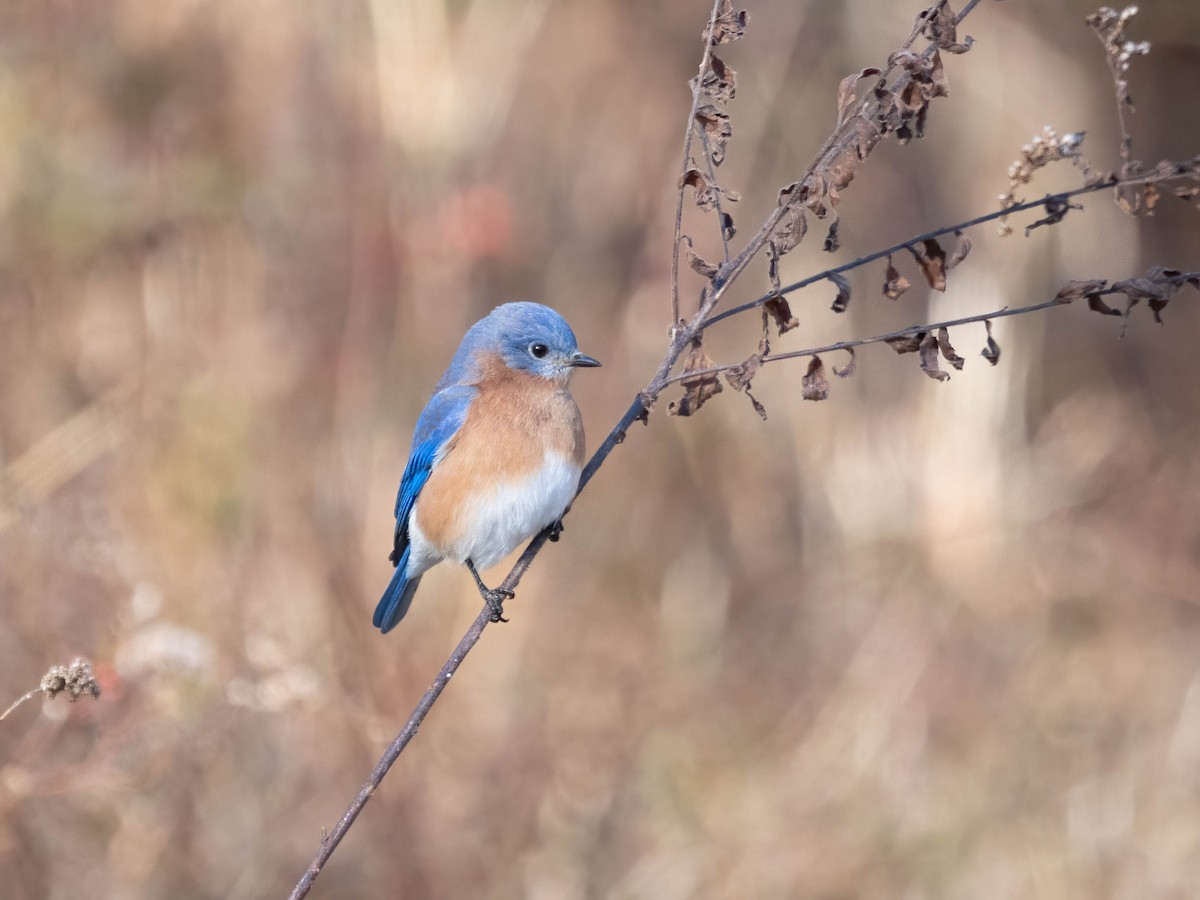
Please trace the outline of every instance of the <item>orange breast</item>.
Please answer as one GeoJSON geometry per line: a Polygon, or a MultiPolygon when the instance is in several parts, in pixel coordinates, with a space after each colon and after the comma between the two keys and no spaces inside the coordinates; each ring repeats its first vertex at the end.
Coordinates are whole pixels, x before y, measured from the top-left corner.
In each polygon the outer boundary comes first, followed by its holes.
{"type": "Polygon", "coordinates": [[[418,526],[432,546],[443,549],[457,542],[471,525],[471,498],[492,493],[498,484],[519,482],[541,469],[550,450],[582,466],[584,455],[584,437],[581,417],[577,406],[566,387],[528,373],[511,370],[496,356],[482,365],[482,376],[477,385],[479,392],[471,404],[466,420],[422,489],[414,510],[418,526]]]}

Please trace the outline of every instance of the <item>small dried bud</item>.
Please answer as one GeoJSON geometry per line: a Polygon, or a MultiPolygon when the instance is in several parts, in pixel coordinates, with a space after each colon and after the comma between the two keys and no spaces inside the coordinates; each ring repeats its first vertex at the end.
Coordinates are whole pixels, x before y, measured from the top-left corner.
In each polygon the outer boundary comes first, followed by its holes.
{"type": "Polygon", "coordinates": [[[55,665],[50,668],[40,681],[39,689],[52,698],[65,690],[69,695],[71,702],[86,694],[94,699],[100,697],[101,689],[93,674],[90,663],[82,658],[77,658],[68,666],[55,665]]]}

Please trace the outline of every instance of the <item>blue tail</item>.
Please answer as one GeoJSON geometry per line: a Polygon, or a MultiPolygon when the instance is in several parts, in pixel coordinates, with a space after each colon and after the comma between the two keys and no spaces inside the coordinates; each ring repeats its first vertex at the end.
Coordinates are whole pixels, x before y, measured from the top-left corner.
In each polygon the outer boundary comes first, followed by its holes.
{"type": "Polygon", "coordinates": [[[390,582],[376,608],[372,623],[385,634],[398,624],[408,611],[420,581],[420,576],[410,580],[405,578],[404,573],[407,567],[409,554],[407,547],[400,559],[390,582]]]}

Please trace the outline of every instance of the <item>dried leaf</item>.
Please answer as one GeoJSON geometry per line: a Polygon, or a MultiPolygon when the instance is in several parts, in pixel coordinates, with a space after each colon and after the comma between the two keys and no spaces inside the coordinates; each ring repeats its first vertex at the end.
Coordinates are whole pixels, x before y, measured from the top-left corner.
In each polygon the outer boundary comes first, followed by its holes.
{"type": "Polygon", "coordinates": [[[782,335],[798,326],[798,320],[792,313],[786,299],[780,296],[771,298],[765,302],[764,307],[774,320],[778,334],[782,335]]]}
{"type": "Polygon", "coordinates": [[[992,335],[992,324],[990,320],[985,320],[984,324],[987,334],[987,341],[985,347],[980,353],[991,365],[995,366],[998,362],[1001,354],[1001,350],[998,344],[994,339],[992,335]]]}
{"type": "Polygon", "coordinates": [[[927,335],[926,331],[920,331],[913,335],[906,335],[887,339],[883,341],[899,354],[904,354],[918,351],[927,335]]]}
{"type": "MultiPolygon", "coordinates": [[[[1060,223],[1070,209],[1083,210],[1082,205],[1074,204],[1061,198],[1047,195],[1043,203],[1043,207],[1048,215],[1026,227],[1024,231],[1026,238],[1035,228],[1060,223]]],[[[1128,213],[1133,214],[1136,210],[1126,209],[1128,213]]],[[[1117,202],[1121,202],[1119,197],[1117,202]]]]}
{"type": "Polygon", "coordinates": [[[1160,193],[1153,183],[1145,186],[1143,197],[1143,202],[1146,215],[1153,216],[1153,211],[1160,197],[1160,193]]]}
{"type": "Polygon", "coordinates": [[[965,43],[957,43],[955,15],[947,3],[939,3],[923,12],[920,17],[926,20],[922,30],[924,36],[935,43],[938,47],[952,53],[964,53],[969,50],[973,42],[969,35],[965,43]]]}
{"type": "Polygon", "coordinates": [[[719,166],[724,161],[727,145],[732,135],[732,130],[729,114],[714,104],[708,102],[698,107],[695,116],[696,121],[701,125],[705,142],[706,149],[714,166],[719,166]]]}
{"type": "Polygon", "coordinates": [[[939,243],[934,239],[926,239],[918,244],[912,245],[908,248],[918,263],[925,278],[930,287],[937,291],[944,292],[946,288],[945,266],[946,260],[945,254],[939,243]]]}
{"type": "Polygon", "coordinates": [[[765,335],[759,342],[758,351],[750,356],[741,364],[725,373],[726,380],[734,390],[745,393],[756,412],[764,420],[768,419],[765,408],[750,392],[751,383],[769,352],[769,343],[765,335]]]}
{"type": "Polygon", "coordinates": [[[793,206],[786,211],[775,228],[771,241],[780,256],[789,252],[800,243],[807,231],[807,222],[803,211],[800,207],[793,206]]]}
{"type": "Polygon", "coordinates": [[[726,380],[733,389],[739,391],[747,390],[751,385],[752,380],[761,366],[769,348],[765,339],[760,342],[758,351],[747,358],[744,362],[729,370],[725,374],[726,380]]]}
{"type": "Polygon", "coordinates": [[[950,374],[938,368],[938,353],[939,343],[932,334],[927,334],[919,345],[920,367],[928,376],[940,382],[944,382],[950,378],[950,374]]]}
{"type": "Polygon", "coordinates": [[[954,250],[948,258],[945,265],[946,273],[957,267],[968,255],[972,247],[972,243],[969,237],[965,233],[960,230],[956,230],[955,235],[957,242],[954,250]]]}
{"type": "Polygon", "coordinates": [[[831,224],[829,230],[825,239],[823,248],[825,252],[836,252],[840,246],[839,230],[840,220],[835,218],[831,224]]]}
{"type": "Polygon", "coordinates": [[[843,276],[838,273],[832,273],[827,277],[838,287],[838,293],[831,307],[832,311],[839,313],[845,312],[851,299],[851,288],[848,281],[843,276]]]}
{"type": "Polygon", "coordinates": [[[841,378],[848,378],[856,371],[856,355],[853,348],[845,348],[850,356],[850,361],[843,367],[832,366],[835,375],[841,378]]]}
{"type": "Polygon", "coordinates": [[[736,72],[713,53],[710,57],[710,65],[705,71],[699,85],[701,94],[721,108],[736,96],[736,72]]]}
{"type": "Polygon", "coordinates": [[[764,406],[747,390],[745,394],[749,400],[750,400],[755,411],[763,421],[767,420],[768,416],[764,406]]]}
{"type": "MultiPolygon", "coordinates": [[[[691,416],[700,409],[702,405],[714,395],[722,391],[722,386],[714,372],[683,379],[684,396],[677,402],[673,401],[668,406],[668,415],[691,416]]],[[[695,340],[691,346],[683,370],[683,374],[712,368],[716,365],[704,351],[700,342],[695,340]]]]}
{"type": "Polygon", "coordinates": [[[736,228],[732,217],[729,213],[723,212],[720,215],[720,221],[723,238],[727,241],[732,240],[736,233],[736,228]]]}
{"type": "Polygon", "coordinates": [[[748,13],[744,10],[734,11],[731,0],[722,0],[709,39],[711,45],[716,46],[737,40],[743,37],[748,21],[748,13]]]}
{"type": "Polygon", "coordinates": [[[719,192],[719,188],[702,172],[697,168],[693,167],[688,169],[681,178],[678,186],[681,190],[686,186],[692,186],[695,191],[695,202],[700,208],[708,210],[715,209],[719,192]]]}
{"type": "Polygon", "coordinates": [[[1106,281],[1102,279],[1094,279],[1092,280],[1071,280],[1059,290],[1055,297],[1056,302],[1067,304],[1087,296],[1089,300],[1106,286],[1106,281]]]}
{"type": "Polygon", "coordinates": [[[898,272],[893,263],[891,255],[889,255],[883,288],[884,295],[889,299],[895,301],[910,288],[910,284],[906,278],[898,272]]]}
{"type": "Polygon", "coordinates": [[[962,370],[965,360],[957,354],[950,342],[947,328],[943,327],[937,331],[937,343],[943,357],[957,370],[962,370]]]}
{"type": "Polygon", "coordinates": [[[1090,310],[1104,315],[1121,316],[1122,312],[1109,306],[1096,294],[1088,295],[1088,306],[1090,310]]]}
{"type": "Polygon", "coordinates": [[[837,122],[839,126],[846,121],[851,107],[857,98],[853,91],[858,81],[864,78],[879,75],[881,71],[877,68],[869,67],[862,70],[858,73],[849,75],[842,79],[839,85],[837,102],[838,114],[837,122]]]}
{"type": "Polygon", "coordinates": [[[719,266],[708,262],[692,250],[692,239],[685,234],[681,239],[684,249],[685,257],[690,267],[696,272],[706,278],[713,279],[719,271],[719,266]]]}
{"type": "Polygon", "coordinates": [[[821,401],[828,399],[829,389],[829,384],[825,374],[823,363],[818,355],[813,357],[802,380],[802,400],[821,401]]]}

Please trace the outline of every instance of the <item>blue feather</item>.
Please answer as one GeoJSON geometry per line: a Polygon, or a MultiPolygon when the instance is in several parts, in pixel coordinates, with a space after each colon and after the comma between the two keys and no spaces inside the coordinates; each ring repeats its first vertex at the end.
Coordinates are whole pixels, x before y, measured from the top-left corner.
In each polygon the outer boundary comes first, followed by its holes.
{"type": "Polygon", "coordinates": [[[431,473],[465,420],[471,401],[477,392],[473,386],[455,385],[446,387],[435,394],[418,420],[414,433],[413,446],[400,483],[395,508],[396,523],[391,558],[396,570],[375,611],[374,624],[386,633],[404,616],[410,606],[421,576],[408,579],[409,543],[408,523],[417,499],[431,473]]]}
{"type": "Polygon", "coordinates": [[[404,575],[408,560],[408,550],[406,546],[390,582],[376,608],[372,623],[385,634],[393,628],[406,614],[411,604],[420,580],[420,576],[409,580],[404,575]]]}

